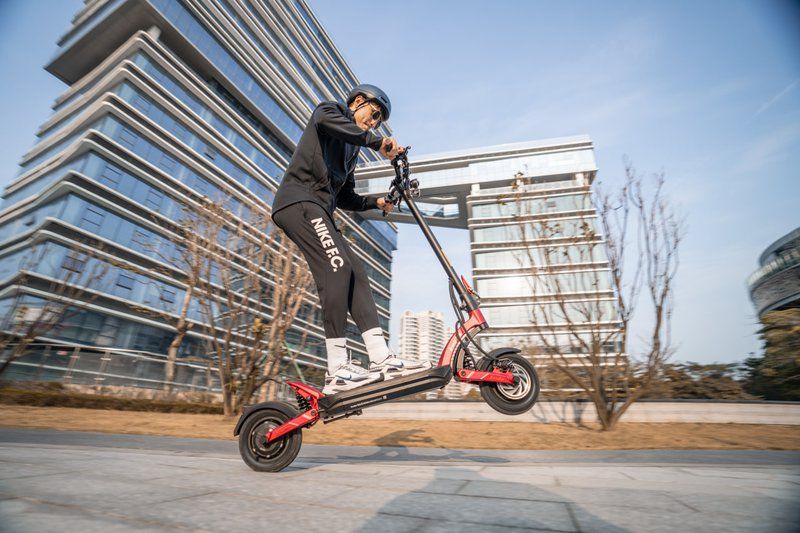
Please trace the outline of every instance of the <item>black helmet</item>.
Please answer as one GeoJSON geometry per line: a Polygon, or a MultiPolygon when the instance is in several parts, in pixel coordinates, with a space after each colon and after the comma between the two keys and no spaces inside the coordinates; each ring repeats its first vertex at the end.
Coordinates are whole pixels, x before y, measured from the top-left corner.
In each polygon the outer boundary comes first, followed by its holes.
{"type": "Polygon", "coordinates": [[[352,89],[349,93],[347,99],[347,104],[348,106],[360,95],[364,96],[367,100],[375,101],[380,106],[383,116],[382,121],[388,120],[391,112],[391,103],[386,93],[376,86],[368,84],[360,84],[352,89]]]}

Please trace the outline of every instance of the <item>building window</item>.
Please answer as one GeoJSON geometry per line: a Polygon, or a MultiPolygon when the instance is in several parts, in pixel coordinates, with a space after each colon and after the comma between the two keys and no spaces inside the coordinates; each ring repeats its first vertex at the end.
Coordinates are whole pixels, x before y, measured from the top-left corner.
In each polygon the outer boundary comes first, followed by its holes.
{"type": "Polygon", "coordinates": [[[607,353],[612,353],[616,352],[620,350],[620,344],[621,343],[612,341],[613,342],[604,342],[602,345],[602,350],[607,353]]]}
{"type": "Polygon", "coordinates": [[[166,154],[162,154],[159,161],[159,165],[161,169],[171,174],[174,170],[176,165],[176,161],[172,158],[166,154]]]}
{"type": "Polygon", "coordinates": [[[103,172],[100,177],[100,182],[114,189],[118,184],[121,177],[121,173],[110,166],[106,166],[103,172]]]}
{"type": "Polygon", "coordinates": [[[150,102],[138,94],[134,99],[134,106],[139,109],[146,114],[149,112],[150,106],[150,102]]]}
{"type": "Polygon", "coordinates": [[[86,263],[86,258],[81,256],[77,253],[73,252],[66,256],[62,264],[62,268],[65,270],[77,273],[83,273],[86,263]]]}
{"type": "Polygon", "coordinates": [[[172,290],[168,289],[162,289],[160,292],[160,297],[161,301],[171,304],[175,302],[176,296],[176,292],[172,290]]]}
{"type": "Polygon", "coordinates": [[[145,205],[153,209],[160,209],[163,197],[159,192],[149,189],[145,201],[145,205]]]}
{"type": "Polygon", "coordinates": [[[203,179],[199,177],[195,177],[193,181],[193,188],[199,193],[203,195],[208,195],[208,186],[207,182],[203,179]]]}
{"type": "Polygon", "coordinates": [[[210,277],[210,281],[217,283],[221,282],[220,281],[220,270],[219,266],[215,263],[211,265],[209,277],[210,277]]]}
{"type": "Polygon", "coordinates": [[[120,133],[119,138],[120,142],[127,147],[132,149],[135,145],[139,137],[128,129],[123,127],[120,133]]]}
{"type": "Polygon", "coordinates": [[[93,231],[97,231],[101,227],[105,214],[101,211],[98,210],[91,207],[87,207],[84,212],[82,220],[82,226],[93,231]]]}
{"type": "Polygon", "coordinates": [[[217,236],[217,242],[223,246],[227,245],[230,239],[230,232],[225,227],[219,229],[217,236]]]}
{"type": "Polygon", "coordinates": [[[149,243],[149,236],[143,232],[138,230],[133,231],[131,242],[138,247],[143,249],[147,247],[149,243]]]}
{"type": "Polygon", "coordinates": [[[129,275],[121,272],[116,283],[117,286],[127,290],[132,290],[135,284],[135,278],[129,275]]]}
{"type": "Polygon", "coordinates": [[[120,320],[114,317],[106,317],[102,327],[96,337],[95,343],[100,346],[113,346],[116,342],[120,327],[120,320]]]}

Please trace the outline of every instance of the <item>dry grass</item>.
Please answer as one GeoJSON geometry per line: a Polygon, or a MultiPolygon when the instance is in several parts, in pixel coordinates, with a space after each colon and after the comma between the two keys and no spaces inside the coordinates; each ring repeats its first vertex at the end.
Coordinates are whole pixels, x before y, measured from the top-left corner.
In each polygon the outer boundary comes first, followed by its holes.
{"type": "MultiPolygon", "coordinates": [[[[355,418],[324,425],[320,423],[304,433],[304,442],[316,444],[363,445],[488,449],[594,450],[613,449],[751,449],[800,450],[800,426],[727,424],[678,424],[624,423],[610,433],[570,424],[545,424],[510,422],[405,421],[373,420],[355,418]]],[[[52,407],[37,407],[0,405],[0,426],[153,435],[158,435],[231,440],[236,420],[217,415],[119,411],[52,407]]]]}

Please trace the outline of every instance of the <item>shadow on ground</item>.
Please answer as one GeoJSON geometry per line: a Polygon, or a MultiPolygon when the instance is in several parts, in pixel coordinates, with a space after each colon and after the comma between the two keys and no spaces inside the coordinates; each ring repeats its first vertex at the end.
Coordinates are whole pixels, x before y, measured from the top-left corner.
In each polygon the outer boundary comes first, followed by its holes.
{"type": "Polygon", "coordinates": [[[421,443],[433,443],[432,438],[419,436],[421,430],[403,430],[384,435],[374,441],[374,445],[381,448],[377,451],[369,455],[352,456],[344,455],[336,457],[337,461],[357,460],[362,461],[381,461],[390,460],[436,462],[446,461],[451,462],[468,461],[482,463],[506,463],[510,461],[504,458],[481,455],[464,450],[460,450],[441,448],[414,448],[421,443]]]}
{"type": "Polygon", "coordinates": [[[568,499],[528,483],[487,478],[474,470],[457,467],[436,467],[433,473],[433,478],[426,486],[395,497],[376,511],[375,515],[355,530],[361,533],[371,533],[386,529],[387,520],[405,519],[407,525],[423,530],[475,532],[525,529],[555,531],[601,531],[609,533],[622,533],[631,531],[603,520],[587,511],[568,499]]]}

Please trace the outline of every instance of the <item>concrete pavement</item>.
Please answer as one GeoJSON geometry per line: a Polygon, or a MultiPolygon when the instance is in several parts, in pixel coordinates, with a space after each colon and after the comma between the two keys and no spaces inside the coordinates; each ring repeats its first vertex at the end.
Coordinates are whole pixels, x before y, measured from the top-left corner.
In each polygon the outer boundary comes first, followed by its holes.
{"type": "Polygon", "coordinates": [[[280,474],[262,474],[250,471],[239,458],[235,442],[41,430],[1,429],[0,434],[0,531],[142,531],[175,530],[216,531],[381,531],[506,531],[531,530],[564,531],[800,531],[800,452],[716,451],[613,451],[609,452],[461,450],[412,448],[305,446],[294,465],[280,474]]]}

